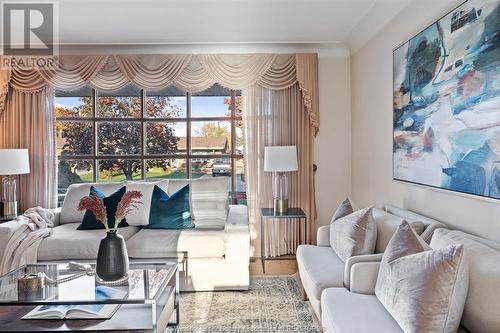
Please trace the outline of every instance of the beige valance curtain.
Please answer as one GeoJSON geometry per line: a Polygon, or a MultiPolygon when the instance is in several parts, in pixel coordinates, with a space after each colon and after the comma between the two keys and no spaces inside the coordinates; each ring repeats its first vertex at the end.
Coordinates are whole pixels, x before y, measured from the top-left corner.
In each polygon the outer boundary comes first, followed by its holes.
{"type": "Polygon", "coordinates": [[[56,64],[49,68],[26,69],[16,68],[11,71],[0,72],[0,116],[4,109],[2,102],[7,94],[6,81],[16,90],[31,93],[39,91],[47,87],[69,91],[88,85],[100,90],[115,90],[131,84],[148,89],[158,89],[173,85],[190,92],[198,92],[206,89],[216,83],[231,89],[242,89],[255,85],[274,90],[282,90],[298,83],[301,90],[306,111],[309,115],[311,123],[317,133],[319,126],[319,114],[317,102],[317,54],[200,54],[198,55],[107,55],[85,56],[61,56],[56,64]]]}

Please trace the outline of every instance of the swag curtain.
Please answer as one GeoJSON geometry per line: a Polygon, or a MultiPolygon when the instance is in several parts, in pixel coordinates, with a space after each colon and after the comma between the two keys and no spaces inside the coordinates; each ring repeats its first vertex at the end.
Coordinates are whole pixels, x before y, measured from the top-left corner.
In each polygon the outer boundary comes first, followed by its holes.
{"type": "MultiPolygon", "coordinates": [[[[227,88],[246,90],[249,104],[258,106],[260,111],[255,111],[249,106],[245,111],[250,122],[248,133],[254,132],[261,122],[268,121],[268,126],[276,130],[282,126],[281,133],[299,131],[297,137],[270,137],[252,147],[253,153],[248,150],[247,161],[261,153],[265,144],[300,144],[299,152],[301,159],[298,179],[292,180],[292,204],[301,205],[308,213],[310,243],[314,241],[315,220],[314,193],[311,189],[312,183],[312,137],[318,132],[319,126],[317,54],[232,54],[228,55],[208,54],[193,55],[107,55],[85,56],[61,56],[56,67],[30,69],[16,68],[11,71],[0,71],[0,131],[0,147],[27,147],[32,149],[32,171],[39,166],[55,166],[54,139],[46,126],[53,128],[53,119],[51,102],[53,89],[74,90],[87,85],[103,90],[115,90],[131,84],[147,89],[158,89],[173,85],[190,92],[202,91],[217,83],[227,88]],[[44,135],[39,137],[47,144],[28,146],[29,142],[15,141],[6,134],[30,131],[26,137],[36,137],[41,129],[33,127],[32,123],[27,124],[23,117],[40,120],[38,125],[43,127],[44,135]],[[280,119],[273,116],[271,123],[267,116],[275,113],[291,118],[280,119]],[[259,105],[255,99],[268,99],[268,104],[259,105]],[[304,178],[307,184],[300,185],[304,178]],[[299,196],[298,191],[304,191],[299,196]]],[[[55,197],[56,172],[45,167],[26,177],[26,188],[36,192],[32,198],[21,200],[28,205],[53,206],[52,194],[45,196],[42,192],[52,191],[55,197]],[[47,185],[44,189],[40,184],[47,185]]],[[[272,190],[262,182],[260,190],[249,185],[249,196],[263,195],[262,199],[255,199],[251,210],[255,212],[264,204],[269,205],[265,198],[272,190]]],[[[257,165],[248,165],[248,173],[258,177],[262,176],[257,165]]],[[[272,245],[271,254],[282,253],[287,245],[272,245]]],[[[254,213],[251,221],[252,225],[258,224],[259,217],[254,213]]],[[[279,244],[272,236],[270,242],[279,244]]]]}
{"type": "Polygon", "coordinates": [[[88,85],[100,90],[116,90],[131,84],[147,89],[158,89],[173,85],[190,92],[201,92],[216,83],[230,89],[244,89],[255,84],[274,90],[284,89],[298,82],[302,93],[306,111],[316,132],[319,127],[319,113],[317,102],[317,54],[243,54],[219,55],[215,54],[203,55],[107,55],[85,56],[61,56],[58,63],[49,68],[30,69],[16,68],[10,72],[0,73],[0,116],[3,110],[2,101],[7,91],[1,85],[3,76],[15,90],[32,93],[48,87],[70,91],[88,85]]]}

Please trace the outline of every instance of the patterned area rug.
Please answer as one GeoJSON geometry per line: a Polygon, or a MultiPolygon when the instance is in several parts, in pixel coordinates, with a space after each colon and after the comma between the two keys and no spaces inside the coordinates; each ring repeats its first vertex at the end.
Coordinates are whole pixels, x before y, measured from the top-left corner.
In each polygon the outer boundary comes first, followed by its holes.
{"type": "Polygon", "coordinates": [[[302,301],[299,287],[295,279],[289,275],[281,277],[251,277],[250,291],[240,292],[227,291],[221,292],[207,292],[185,293],[181,294],[181,319],[179,327],[175,329],[168,328],[166,332],[180,333],[195,332],[211,333],[236,332],[269,333],[274,332],[298,332],[302,333],[315,332],[321,333],[320,326],[311,311],[308,304],[302,301]]]}

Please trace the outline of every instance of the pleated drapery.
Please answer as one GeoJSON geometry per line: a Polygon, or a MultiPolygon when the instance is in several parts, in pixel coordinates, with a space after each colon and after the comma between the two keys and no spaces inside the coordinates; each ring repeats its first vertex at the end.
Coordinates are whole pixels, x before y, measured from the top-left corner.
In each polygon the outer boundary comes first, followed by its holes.
{"type": "MultiPolygon", "coordinates": [[[[314,129],[310,124],[310,120],[303,104],[301,92],[297,83],[288,88],[280,90],[273,90],[255,85],[243,91],[244,100],[245,148],[248,195],[247,199],[251,224],[252,239],[257,239],[262,221],[260,213],[261,207],[273,207],[272,198],[272,173],[264,172],[263,163],[264,146],[293,145],[297,146],[299,167],[298,172],[289,173],[290,186],[289,191],[289,205],[295,207],[300,207],[305,211],[308,220],[307,231],[308,236],[307,243],[315,242],[315,217],[316,211],[314,193],[313,170],[313,151],[314,129]]],[[[257,241],[253,244],[256,254],[263,250],[265,255],[272,257],[293,253],[300,242],[296,220],[266,220],[265,237],[266,248],[258,250],[260,246],[257,241]]]]}
{"type": "Polygon", "coordinates": [[[55,208],[57,204],[56,163],[55,159],[53,90],[49,86],[36,93],[26,93],[10,89],[4,113],[0,120],[0,148],[28,148],[30,161],[30,174],[17,176],[18,198],[21,210],[36,206],[55,208]]]}
{"type": "MultiPolygon", "coordinates": [[[[100,90],[116,90],[131,84],[142,88],[156,90],[173,85],[189,92],[198,92],[207,89],[216,83],[230,89],[244,90],[247,145],[245,157],[247,162],[247,183],[252,229],[260,223],[260,207],[271,207],[271,175],[262,172],[262,156],[265,145],[297,145],[299,156],[299,171],[291,174],[290,204],[302,208],[307,214],[309,223],[308,242],[314,242],[315,232],[315,210],[313,180],[313,156],[312,141],[319,129],[318,80],[318,54],[198,54],[194,55],[128,55],[60,56],[56,67],[31,69],[15,68],[10,71],[0,71],[0,148],[29,148],[33,173],[25,177],[22,187],[23,207],[38,205],[51,207],[55,204],[56,184],[54,137],[48,130],[54,126],[52,96],[46,98],[53,89],[72,91],[87,85],[100,90]],[[37,136],[40,142],[32,141],[37,136]],[[17,139],[10,137],[19,135],[17,139]]],[[[272,256],[288,253],[296,248],[298,240],[291,222],[270,227],[267,253],[272,256]]],[[[254,230],[254,238],[258,236],[254,230]]],[[[258,248],[258,240],[254,244],[258,248]]]]}

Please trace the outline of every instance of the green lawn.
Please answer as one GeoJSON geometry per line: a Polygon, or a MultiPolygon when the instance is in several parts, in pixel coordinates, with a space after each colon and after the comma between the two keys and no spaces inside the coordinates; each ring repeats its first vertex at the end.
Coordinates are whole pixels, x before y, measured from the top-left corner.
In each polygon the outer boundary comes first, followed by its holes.
{"type": "MultiPolygon", "coordinates": [[[[170,169],[164,170],[161,168],[151,168],[146,174],[146,179],[183,179],[187,178],[187,173],[186,175],[185,169],[170,169]]],[[[107,172],[99,172],[99,182],[118,182],[126,180],[125,175],[119,172],[110,174],[107,172]]],[[[79,174],[79,175],[83,182],[93,182],[93,175],[92,171],[87,173],[79,174]]],[[[201,177],[205,174],[197,170],[193,170],[192,177],[195,178],[201,177]]],[[[141,173],[133,173],[133,180],[141,180],[141,173]]]]}

